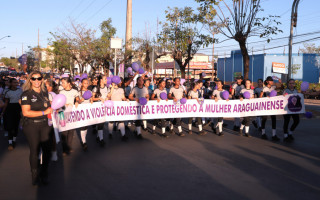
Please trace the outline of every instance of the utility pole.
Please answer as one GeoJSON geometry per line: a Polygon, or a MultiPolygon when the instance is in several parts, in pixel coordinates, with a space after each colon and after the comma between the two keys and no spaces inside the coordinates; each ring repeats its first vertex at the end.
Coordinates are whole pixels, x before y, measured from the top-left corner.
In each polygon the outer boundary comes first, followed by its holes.
{"type": "Polygon", "coordinates": [[[131,50],[132,46],[131,42],[132,36],[132,0],[127,0],[127,6],[126,23],[126,33],[125,48],[126,46],[125,51],[128,52],[126,51],[131,50]]]}
{"type": "Polygon", "coordinates": [[[39,27],[38,29],[38,58],[39,66],[38,70],[40,71],[41,65],[41,55],[40,46],[39,31],[39,27]]]}
{"type": "MultiPolygon", "coordinates": [[[[214,43],[213,41],[212,54],[212,81],[214,81],[214,70],[215,72],[214,66],[214,62],[215,64],[214,59],[214,43]]],[[[215,32],[212,33],[214,39],[215,32]]]]}
{"type": "Polygon", "coordinates": [[[289,41],[289,47],[288,64],[288,71],[287,80],[289,80],[291,78],[292,74],[292,47],[293,31],[293,27],[296,27],[297,25],[297,13],[298,5],[300,0],[294,0],[292,7],[291,18],[290,32],[289,41]]]}

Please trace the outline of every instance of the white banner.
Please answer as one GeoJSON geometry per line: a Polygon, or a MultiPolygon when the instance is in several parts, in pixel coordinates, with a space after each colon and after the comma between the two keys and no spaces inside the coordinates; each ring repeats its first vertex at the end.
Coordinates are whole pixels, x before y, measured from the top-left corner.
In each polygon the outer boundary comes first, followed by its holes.
{"type": "Polygon", "coordinates": [[[121,121],[147,119],[176,118],[205,117],[209,118],[220,117],[241,117],[252,116],[275,115],[292,114],[305,113],[304,99],[302,94],[291,95],[251,99],[238,100],[221,100],[217,101],[204,99],[206,100],[199,102],[195,100],[187,100],[187,104],[176,104],[171,100],[168,101],[162,100],[158,103],[157,101],[150,101],[145,105],[143,106],[134,101],[127,102],[125,101],[115,101],[113,107],[107,108],[100,101],[92,104],[80,104],[77,108],[68,106],[64,112],[64,120],[62,120],[61,113],[55,112],[53,114],[53,124],[60,132],[78,128],[95,124],[103,123],[107,121],[121,121]]]}

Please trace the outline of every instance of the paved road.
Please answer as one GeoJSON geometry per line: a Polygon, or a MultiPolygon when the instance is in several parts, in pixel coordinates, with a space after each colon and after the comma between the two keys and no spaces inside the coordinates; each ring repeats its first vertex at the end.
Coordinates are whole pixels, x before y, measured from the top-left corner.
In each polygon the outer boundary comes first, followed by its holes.
{"type": "MultiPolygon", "coordinates": [[[[276,143],[260,139],[258,131],[251,127],[253,138],[237,137],[233,131],[226,129],[225,136],[220,137],[210,133],[204,136],[193,134],[182,138],[175,135],[165,139],[145,133],[144,140],[139,141],[130,133],[128,142],[122,142],[118,133],[113,140],[107,140],[106,145],[103,149],[96,144],[94,136],[90,131],[88,135],[89,152],[83,152],[80,147],[79,140],[76,136],[73,143],[75,151],[72,155],[61,158],[50,165],[50,185],[35,187],[31,186],[31,179],[28,161],[28,147],[23,135],[19,134],[17,147],[14,151],[8,152],[5,138],[1,134],[0,145],[0,199],[114,199],[202,199],[291,199],[320,199],[320,142],[319,119],[303,119],[295,135],[296,141],[290,144],[276,143]]],[[[282,121],[278,120],[277,131],[281,133],[282,121]]],[[[227,125],[231,128],[233,122],[226,120],[227,125]]],[[[266,132],[270,134],[271,129],[266,132]]],[[[266,123],[270,125],[270,120],[266,123]]]]}

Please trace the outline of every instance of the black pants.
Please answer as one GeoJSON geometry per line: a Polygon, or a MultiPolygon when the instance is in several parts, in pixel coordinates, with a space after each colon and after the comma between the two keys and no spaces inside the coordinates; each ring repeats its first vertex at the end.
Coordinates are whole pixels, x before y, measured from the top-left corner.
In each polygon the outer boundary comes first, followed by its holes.
{"type": "Polygon", "coordinates": [[[25,135],[29,144],[30,152],[29,160],[30,162],[31,170],[38,170],[38,158],[40,149],[40,147],[43,153],[42,160],[42,172],[47,173],[49,163],[51,156],[52,135],[50,134],[52,129],[52,127],[48,126],[48,122],[46,121],[35,123],[33,121],[29,120],[26,119],[23,124],[23,132],[25,135]]]}
{"type": "Polygon", "coordinates": [[[164,119],[155,119],[154,121],[153,119],[153,126],[157,126],[158,125],[158,121],[160,120],[161,126],[163,128],[167,127],[166,126],[166,120],[164,119]]]}
{"type": "Polygon", "coordinates": [[[289,115],[284,115],[284,125],[283,127],[284,133],[288,133],[288,128],[290,120],[290,118],[291,116],[293,120],[293,124],[291,126],[290,131],[294,131],[295,129],[298,125],[300,121],[299,116],[299,114],[287,114],[289,115]]]}
{"type": "Polygon", "coordinates": [[[142,123],[142,120],[136,120],[135,123],[136,128],[137,127],[141,127],[142,123]]]}
{"type": "Polygon", "coordinates": [[[242,123],[242,124],[246,126],[250,126],[251,118],[252,117],[244,117],[242,123]]]}
{"type": "MultiPolygon", "coordinates": [[[[202,121],[200,117],[198,117],[196,118],[198,125],[202,125],[202,121]]],[[[192,124],[192,122],[193,118],[189,118],[188,120],[188,124],[192,124]]]]}
{"type": "Polygon", "coordinates": [[[67,131],[61,132],[61,139],[63,151],[65,153],[69,153],[72,149],[72,145],[73,137],[75,132],[74,128],[73,130],[69,130],[67,131]]]}
{"type": "Polygon", "coordinates": [[[181,118],[176,118],[173,120],[173,124],[177,126],[181,126],[181,118]]]}
{"type": "MultiPolygon", "coordinates": [[[[276,116],[274,115],[270,115],[272,122],[272,129],[276,129],[276,116]]],[[[265,129],[265,125],[267,120],[267,116],[263,116],[261,117],[262,119],[261,128],[264,129],[265,129]]]]}
{"type": "Polygon", "coordinates": [[[18,131],[19,126],[21,117],[20,112],[21,114],[21,107],[19,103],[9,103],[7,108],[5,112],[6,120],[6,129],[8,132],[8,140],[12,140],[14,138],[12,137],[17,137],[18,131]]]}

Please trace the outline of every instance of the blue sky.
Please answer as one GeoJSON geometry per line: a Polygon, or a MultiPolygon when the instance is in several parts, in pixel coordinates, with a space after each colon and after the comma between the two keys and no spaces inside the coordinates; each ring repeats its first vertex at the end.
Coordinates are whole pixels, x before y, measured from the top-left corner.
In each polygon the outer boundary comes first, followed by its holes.
{"type": "MultiPolygon", "coordinates": [[[[125,34],[126,6],[126,0],[57,0],[53,1],[45,0],[31,0],[27,1],[21,0],[8,0],[1,1],[0,22],[0,38],[7,35],[12,37],[0,40],[0,57],[9,56],[15,56],[17,50],[19,56],[22,52],[22,42],[24,46],[24,51],[29,46],[37,46],[38,27],[40,30],[40,45],[46,48],[47,40],[50,36],[49,32],[53,32],[62,27],[64,23],[68,22],[69,17],[73,19],[78,23],[86,23],[90,28],[98,29],[100,23],[108,18],[112,18],[113,24],[117,29],[117,37],[124,38],[125,34]]],[[[190,6],[196,8],[198,4],[192,0],[133,0],[133,35],[143,34],[148,30],[151,34],[155,34],[157,30],[157,18],[161,21],[165,20],[165,11],[168,6],[173,7],[179,7],[190,6]]],[[[320,13],[318,10],[320,6],[320,1],[301,0],[299,6],[298,25],[293,34],[299,34],[320,31],[319,23],[320,13]]],[[[292,0],[262,0],[262,6],[265,10],[263,14],[281,15],[280,21],[283,23],[280,27],[285,33],[274,36],[274,38],[289,36],[290,19],[292,0]]],[[[251,44],[250,43],[256,41],[264,41],[264,39],[256,38],[249,38],[248,48],[261,53],[264,48],[270,48],[288,43],[287,39],[274,41],[268,44],[264,42],[251,44]]],[[[227,41],[215,45],[215,52],[219,55],[229,54],[230,50],[237,49],[237,43],[233,41],[227,41]]],[[[307,36],[294,38],[294,42],[320,37],[320,33],[307,36]]],[[[280,48],[265,51],[277,53],[288,52],[287,48],[280,48]]],[[[293,49],[293,53],[297,53],[299,48],[303,48],[303,44],[296,44],[293,49]]],[[[201,53],[211,54],[212,51],[211,46],[207,49],[200,50],[201,53]]],[[[221,40],[224,38],[221,34],[215,36],[221,40]]],[[[319,46],[319,40],[311,41],[319,46]]]]}

